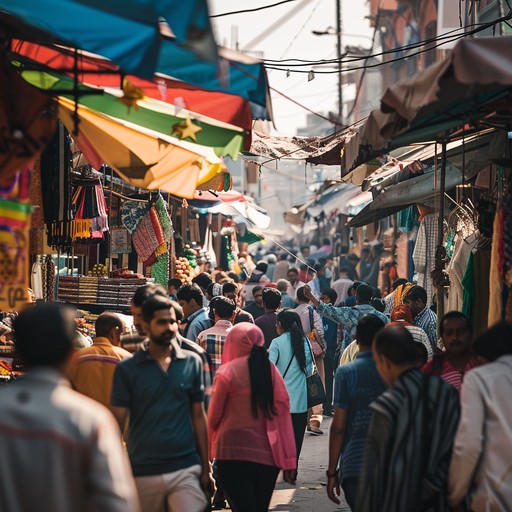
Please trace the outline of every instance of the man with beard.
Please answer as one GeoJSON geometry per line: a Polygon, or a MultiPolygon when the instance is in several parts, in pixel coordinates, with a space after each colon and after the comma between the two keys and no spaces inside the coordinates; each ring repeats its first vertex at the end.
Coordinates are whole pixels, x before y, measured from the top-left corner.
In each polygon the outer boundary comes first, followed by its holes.
{"type": "Polygon", "coordinates": [[[178,324],[177,313],[181,309],[177,303],[167,298],[156,295],[144,301],[142,308],[142,324],[148,339],[132,358],[121,362],[116,368],[111,401],[112,408],[120,427],[124,429],[128,413],[130,418],[128,429],[127,448],[142,507],[144,511],[185,510],[191,512],[202,512],[207,504],[206,496],[211,490],[207,446],[207,423],[203,404],[204,394],[201,359],[198,355],[182,349],[177,341],[178,324]]]}

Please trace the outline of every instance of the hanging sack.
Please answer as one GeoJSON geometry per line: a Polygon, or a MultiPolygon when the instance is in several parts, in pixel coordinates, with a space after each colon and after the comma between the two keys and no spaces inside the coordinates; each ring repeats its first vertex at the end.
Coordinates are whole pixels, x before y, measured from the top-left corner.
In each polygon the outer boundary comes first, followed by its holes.
{"type": "Polygon", "coordinates": [[[325,354],[325,345],[320,339],[314,327],[314,320],[313,309],[310,305],[308,308],[309,312],[310,332],[306,336],[309,340],[315,357],[319,357],[325,354]]]}

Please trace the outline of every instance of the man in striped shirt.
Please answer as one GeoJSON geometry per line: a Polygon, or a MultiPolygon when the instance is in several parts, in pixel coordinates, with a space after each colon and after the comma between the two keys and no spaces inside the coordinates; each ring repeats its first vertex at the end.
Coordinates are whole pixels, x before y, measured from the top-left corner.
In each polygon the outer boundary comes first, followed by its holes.
{"type": "Polygon", "coordinates": [[[98,317],[95,323],[96,337],[92,346],[78,350],[75,354],[68,372],[68,377],[74,389],[110,408],[110,399],[114,373],[116,367],[120,360],[131,357],[131,353],[120,347],[120,339],[125,327],[120,317],[116,313],[105,312],[98,317]]]}
{"type": "Polygon", "coordinates": [[[373,415],[368,431],[363,466],[355,508],[355,512],[405,512],[433,510],[437,511],[448,510],[447,499],[447,486],[448,468],[459,417],[458,397],[454,389],[437,377],[423,374],[416,367],[416,351],[412,336],[403,326],[393,326],[382,330],[376,336],[373,343],[373,355],[378,371],[383,379],[390,387],[370,405],[373,415]]]}
{"type": "Polygon", "coordinates": [[[472,337],[472,326],[471,322],[462,312],[456,311],[446,313],[442,318],[440,325],[440,332],[445,351],[437,355],[422,368],[422,372],[440,376],[446,382],[455,388],[458,393],[460,393],[463,379],[465,374],[477,365],[477,361],[472,355],[471,351],[472,337]]]}
{"type": "Polygon", "coordinates": [[[402,302],[410,309],[414,319],[414,325],[423,329],[427,335],[431,344],[433,350],[435,350],[437,346],[437,315],[431,309],[427,307],[427,293],[425,289],[417,285],[411,288],[405,295],[402,302]]]}
{"type": "Polygon", "coordinates": [[[222,355],[224,345],[228,332],[233,326],[232,322],[236,309],[236,305],[233,300],[223,296],[216,296],[210,302],[210,312],[213,313],[215,322],[214,326],[199,333],[197,340],[197,344],[210,356],[212,363],[212,372],[214,376],[221,363],[222,355]]]}

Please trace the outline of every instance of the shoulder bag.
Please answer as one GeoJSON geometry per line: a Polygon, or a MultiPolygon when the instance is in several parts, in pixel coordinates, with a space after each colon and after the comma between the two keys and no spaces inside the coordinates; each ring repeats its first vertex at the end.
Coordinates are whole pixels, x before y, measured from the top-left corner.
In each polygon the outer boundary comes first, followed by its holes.
{"type": "Polygon", "coordinates": [[[326,398],[325,390],[320,376],[315,365],[313,353],[311,347],[308,342],[309,349],[312,359],[313,368],[311,376],[306,374],[307,396],[307,401],[308,409],[316,405],[323,404],[326,398]]]}
{"type": "Polygon", "coordinates": [[[311,344],[313,352],[315,357],[321,357],[325,352],[325,347],[321,341],[320,341],[316,331],[314,327],[314,317],[313,308],[310,306],[308,306],[309,315],[310,331],[306,336],[309,340],[311,344]]]}

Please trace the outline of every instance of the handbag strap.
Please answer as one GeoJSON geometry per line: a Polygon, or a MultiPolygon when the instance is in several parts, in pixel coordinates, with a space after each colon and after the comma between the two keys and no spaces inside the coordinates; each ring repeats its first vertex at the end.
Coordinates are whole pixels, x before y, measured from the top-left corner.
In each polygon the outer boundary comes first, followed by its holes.
{"type": "Polygon", "coordinates": [[[309,316],[310,327],[310,331],[313,331],[314,327],[314,315],[312,306],[308,306],[309,316]]]}
{"type": "Polygon", "coordinates": [[[304,372],[307,378],[313,375],[317,372],[317,368],[315,362],[314,354],[313,354],[310,342],[308,341],[306,337],[308,347],[310,354],[312,362],[312,370],[311,375],[308,375],[307,370],[307,361],[306,364],[306,368],[304,372]]]}
{"type": "Polygon", "coordinates": [[[283,375],[283,381],[288,371],[295,356],[294,352],[293,354],[292,352],[292,356],[283,375]]]}

